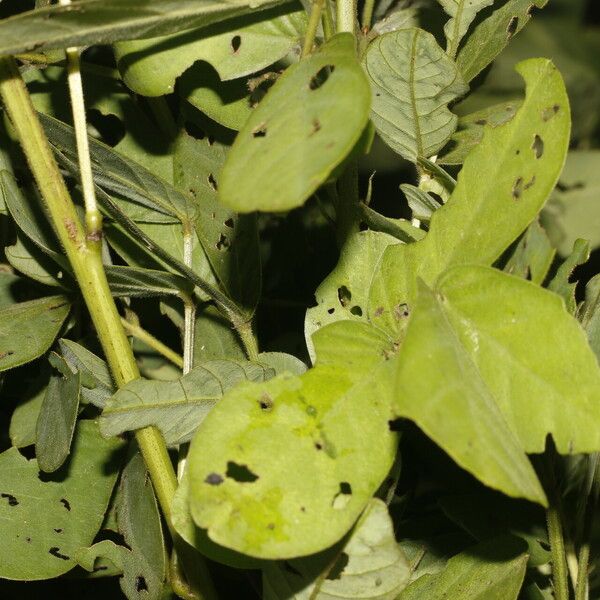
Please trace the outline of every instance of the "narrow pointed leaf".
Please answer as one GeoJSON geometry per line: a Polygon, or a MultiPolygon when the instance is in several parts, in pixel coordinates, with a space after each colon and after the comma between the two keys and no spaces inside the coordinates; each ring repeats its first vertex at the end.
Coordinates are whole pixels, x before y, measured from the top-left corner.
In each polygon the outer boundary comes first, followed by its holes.
{"type": "Polygon", "coordinates": [[[119,40],[149,38],[193,28],[204,27],[222,20],[279,4],[279,0],[229,0],[225,2],[219,0],[122,0],[80,0],[75,6],[55,5],[37,9],[0,21],[0,54],[13,54],[57,48],[98,44],[109,44],[119,40]]]}
{"type": "Polygon", "coordinates": [[[288,68],[267,93],[236,138],[221,174],[219,190],[220,199],[226,205],[239,212],[266,211],[285,211],[302,205],[349,154],[361,136],[368,120],[370,93],[368,82],[357,60],[353,37],[347,34],[340,34],[335,36],[309,57],[288,68]]]}
{"type": "Polygon", "coordinates": [[[486,127],[483,140],[468,156],[458,178],[458,183],[449,201],[432,215],[429,232],[424,240],[411,244],[394,246],[387,249],[383,257],[379,273],[375,276],[369,299],[369,318],[393,330],[401,326],[396,316],[404,313],[399,307],[410,305],[415,295],[418,277],[431,286],[443,271],[451,265],[470,263],[491,265],[533,220],[549,196],[563,167],[569,142],[570,125],[569,104],[562,78],[552,63],[544,59],[532,59],[518,64],[518,70],[527,82],[526,97],[522,106],[510,122],[494,128],[486,127]]]}
{"type": "Polygon", "coordinates": [[[494,0],[438,0],[444,9],[451,18],[445,25],[444,30],[447,41],[447,52],[451,57],[455,57],[460,43],[462,39],[467,32],[469,27],[476,17],[478,12],[484,8],[493,4],[494,0]]]}
{"type": "Polygon", "coordinates": [[[430,157],[441,149],[456,129],[457,117],[449,111],[447,104],[468,91],[455,64],[444,52],[430,33],[418,28],[410,28],[377,37],[368,47],[364,61],[364,65],[370,81],[373,94],[371,116],[378,133],[389,146],[403,157],[415,163],[419,157],[430,157]]]}
{"type": "Polygon", "coordinates": [[[248,362],[238,363],[231,361],[211,361],[195,367],[186,375],[175,382],[138,379],[119,389],[105,406],[100,421],[101,432],[108,437],[150,425],[158,426],[169,445],[175,445],[189,441],[194,431],[227,390],[240,382],[250,380],[261,381],[273,376],[274,370],[248,362]]]}

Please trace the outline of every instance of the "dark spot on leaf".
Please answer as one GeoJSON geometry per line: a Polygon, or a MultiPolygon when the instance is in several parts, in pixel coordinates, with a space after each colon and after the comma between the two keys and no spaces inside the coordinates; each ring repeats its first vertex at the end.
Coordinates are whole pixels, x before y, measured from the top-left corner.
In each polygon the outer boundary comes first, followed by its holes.
{"type": "Polygon", "coordinates": [[[215,192],[218,190],[218,186],[217,182],[212,173],[209,173],[208,178],[207,177],[209,185],[215,192]]]}
{"type": "Polygon", "coordinates": [[[306,512],[306,508],[303,506],[301,506],[300,509],[300,511],[304,513],[306,512]]]}
{"type": "Polygon", "coordinates": [[[275,529],[275,525],[274,523],[270,523],[267,525],[267,529],[269,530],[273,530],[275,529]]]}
{"type": "Polygon", "coordinates": [[[382,315],[384,311],[384,308],[381,306],[374,311],[374,317],[378,317],[382,315]]]}
{"type": "Polygon", "coordinates": [[[231,479],[239,483],[252,483],[259,479],[259,476],[254,473],[245,465],[236,463],[232,461],[228,461],[227,466],[226,476],[231,479]]]}
{"type": "Polygon", "coordinates": [[[262,124],[254,129],[252,133],[252,134],[254,138],[258,138],[265,137],[267,133],[266,124],[262,124]]]}
{"type": "Polygon", "coordinates": [[[331,580],[336,580],[340,579],[343,573],[349,562],[349,556],[344,552],[342,552],[331,569],[326,578],[326,579],[331,580]]]}
{"type": "Polygon", "coordinates": [[[218,250],[229,249],[230,245],[229,239],[222,233],[221,232],[219,239],[216,244],[216,247],[218,250]]]}
{"type": "Polygon", "coordinates": [[[232,38],[231,42],[231,46],[234,53],[237,53],[241,45],[241,36],[237,35],[236,35],[232,38]]]}
{"type": "Polygon", "coordinates": [[[18,505],[19,503],[17,499],[14,495],[6,493],[2,493],[1,492],[0,497],[1,498],[7,499],[8,503],[9,506],[13,507],[18,505]]]}
{"type": "Polygon", "coordinates": [[[137,592],[148,591],[148,588],[146,580],[144,576],[140,575],[139,574],[136,578],[135,584],[136,590],[137,592]]]}
{"type": "Polygon", "coordinates": [[[521,197],[523,193],[523,189],[524,183],[523,177],[518,177],[513,185],[512,192],[512,196],[514,200],[519,200],[521,197]]]}
{"type": "Polygon", "coordinates": [[[380,97],[381,95],[381,93],[377,92],[375,94],[376,97],[380,97]]]}
{"type": "Polygon", "coordinates": [[[519,19],[517,16],[513,16],[510,20],[508,24],[507,29],[508,39],[511,39],[517,31],[519,23],[519,19]]]}
{"type": "Polygon", "coordinates": [[[520,149],[517,149],[515,152],[516,155],[520,155],[521,151],[520,149]]]}
{"type": "Polygon", "coordinates": [[[26,537],[26,541],[27,543],[31,543],[31,539],[30,537],[26,537]]]}
{"type": "Polygon", "coordinates": [[[316,90],[323,86],[327,81],[335,69],[335,65],[326,65],[319,70],[310,80],[309,85],[310,90],[316,90]]]}
{"type": "Polygon", "coordinates": [[[205,479],[205,483],[206,483],[213,486],[220,485],[224,480],[220,474],[216,473],[210,473],[205,479]]]}
{"type": "Polygon", "coordinates": [[[321,442],[315,442],[315,444],[314,445],[317,450],[320,451],[323,449],[323,446],[321,442]]]}
{"type": "Polygon", "coordinates": [[[485,119],[479,119],[474,123],[477,125],[483,126],[487,124],[487,120],[485,119]]]}
{"type": "Polygon", "coordinates": [[[358,317],[362,317],[363,313],[362,309],[360,306],[356,305],[350,309],[350,313],[358,317]]]}
{"type": "Polygon", "coordinates": [[[544,151],[544,142],[542,138],[537,134],[534,136],[534,140],[532,146],[536,159],[540,159],[543,155],[544,151]]]}
{"type": "Polygon", "coordinates": [[[64,498],[61,498],[60,501],[66,509],[68,511],[72,510],[71,509],[71,506],[68,500],[64,498]]]}
{"type": "Polygon", "coordinates": [[[58,534],[62,533],[63,531],[63,529],[61,528],[54,528],[54,531],[58,534]]]}
{"type": "Polygon", "coordinates": [[[269,395],[265,393],[264,393],[259,400],[259,405],[262,411],[269,412],[272,410],[273,406],[273,401],[269,395]]]}
{"type": "Polygon", "coordinates": [[[340,482],[339,490],[336,494],[333,499],[332,506],[335,510],[345,508],[350,500],[352,493],[352,488],[350,482],[340,482]]]}
{"type": "Polygon", "coordinates": [[[233,218],[228,218],[224,223],[224,225],[232,229],[234,228],[234,222],[233,218]]]}
{"type": "Polygon", "coordinates": [[[382,581],[378,576],[375,580],[375,586],[377,587],[381,586],[382,582],[382,581]]]}
{"type": "Polygon", "coordinates": [[[314,118],[312,122],[312,130],[310,134],[311,136],[320,131],[321,129],[321,125],[320,121],[316,118],[314,118]]]}
{"type": "Polygon", "coordinates": [[[335,310],[336,309],[332,307],[327,310],[328,314],[334,314],[335,310]]]}
{"type": "Polygon", "coordinates": [[[397,321],[399,321],[408,317],[410,313],[409,314],[409,309],[407,304],[403,303],[403,304],[396,305],[394,308],[394,316],[397,321]]]}
{"type": "Polygon", "coordinates": [[[315,407],[311,405],[308,405],[306,409],[306,411],[309,416],[316,417],[317,413],[317,411],[315,407]]]}
{"type": "Polygon", "coordinates": [[[536,180],[536,176],[534,175],[529,182],[525,184],[523,189],[526,190],[527,190],[533,186],[536,180]]]}
{"type": "Polygon", "coordinates": [[[543,109],[542,114],[542,120],[545,122],[549,121],[549,120],[559,112],[560,108],[561,107],[557,104],[554,105],[543,109]]]}
{"type": "Polygon", "coordinates": [[[352,298],[352,293],[346,286],[342,286],[338,288],[338,298],[341,305],[345,307],[349,304],[352,298]]]}
{"type": "Polygon", "coordinates": [[[70,560],[70,557],[66,555],[60,553],[60,551],[59,547],[52,547],[48,550],[49,554],[50,554],[62,560],[66,560],[66,561],[70,560]]]}
{"type": "Polygon", "coordinates": [[[295,568],[289,561],[284,561],[283,564],[284,568],[289,572],[297,576],[302,576],[302,573],[295,568]]]}

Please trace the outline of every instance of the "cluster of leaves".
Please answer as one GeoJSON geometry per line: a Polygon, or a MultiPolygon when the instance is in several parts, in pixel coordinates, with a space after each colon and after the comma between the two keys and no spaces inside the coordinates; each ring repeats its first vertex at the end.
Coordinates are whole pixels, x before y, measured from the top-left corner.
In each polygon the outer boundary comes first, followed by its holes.
{"type": "MultiPolygon", "coordinates": [[[[373,28],[330,34],[327,21],[335,7],[324,1],[324,23],[308,56],[299,57],[309,27],[307,13],[299,3],[270,0],[80,0],[69,7],[41,2],[29,12],[0,2],[0,55],[16,55],[39,117],[74,197],[81,200],[76,142],[69,109],[65,47],[86,47],[82,62],[94,181],[105,218],[103,252],[106,272],[144,377],[116,390],[65,257],[5,113],[0,124],[0,216],[3,256],[0,271],[0,450],[0,579],[81,581],[113,579],[128,599],[168,597],[173,566],[154,494],[142,458],[127,433],[154,424],[179,459],[179,485],[171,510],[173,531],[207,560],[220,597],[327,600],[331,598],[565,600],[553,589],[544,508],[561,504],[573,587],[578,579],[577,551],[590,543],[600,444],[600,279],[594,253],[600,245],[598,191],[600,71],[592,56],[600,41],[593,14],[578,0],[484,0],[378,1],[373,28]],[[182,339],[191,368],[182,374],[177,353],[182,339]]],[[[600,582],[592,569],[585,597],[600,598],[600,582]]],[[[18,584],[4,583],[7,593],[17,593],[18,584]]]]}

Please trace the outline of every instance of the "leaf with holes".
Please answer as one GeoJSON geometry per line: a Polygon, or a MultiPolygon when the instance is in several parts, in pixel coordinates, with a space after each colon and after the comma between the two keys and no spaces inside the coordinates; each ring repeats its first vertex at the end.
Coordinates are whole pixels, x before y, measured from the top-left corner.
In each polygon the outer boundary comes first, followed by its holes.
{"type": "Polygon", "coordinates": [[[280,0],[255,0],[248,2],[241,0],[230,0],[226,2],[218,0],[152,0],[150,5],[147,0],[80,0],[76,7],[62,5],[46,6],[0,21],[0,55],[95,44],[109,44],[119,40],[150,38],[193,28],[205,27],[219,21],[277,5],[280,0]]]}
{"type": "Polygon", "coordinates": [[[307,309],[305,320],[305,336],[310,355],[314,362],[315,355],[312,337],[316,331],[330,323],[342,320],[366,320],[367,314],[366,308],[370,286],[384,251],[389,245],[397,243],[397,240],[386,234],[372,231],[356,232],[349,237],[342,250],[340,258],[333,272],[328,275],[315,292],[316,306],[307,309]]]}
{"type": "Polygon", "coordinates": [[[358,334],[354,342],[363,353],[379,354],[378,364],[365,361],[350,368],[326,361],[300,376],[283,374],[266,383],[243,383],[226,394],[203,421],[192,442],[188,459],[188,474],[190,481],[189,506],[196,525],[204,530],[213,542],[253,557],[271,559],[286,559],[318,552],[338,541],[347,533],[387,474],[394,460],[397,440],[388,423],[390,416],[389,397],[393,363],[381,359],[386,351],[393,355],[393,345],[384,335],[375,346],[371,336],[360,338],[358,334]]]}
{"type": "Polygon", "coordinates": [[[219,202],[218,193],[221,170],[227,156],[228,148],[217,142],[210,143],[207,139],[197,140],[183,132],[176,142],[174,158],[175,181],[179,188],[188,190],[197,203],[198,211],[194,223],[198,237],[214,271],[218,279],[231,298],[251,316],[258,302],[261,289],[261,267],[256,215],[238,215],[219,202]],[[188,168],[189,163],[195,165],[193,170],[188,168]]]}
{"type": "Polygon", "coordinates": [[[101,437],[93,421],[80,421],[76,430],[71,458],[62,470],[41,479],[35,459],[27,460],[14,447],[0,454],[0,469],[2,476],[0,495],[0,534],[3,541],[3,559],[0,565],[0,576],[7,579],[20,580],[36,580],[53,578],[67,572],[75,566],[74,555],[79,548],[90,545],[102,522],[118,472],[122,442],[114,439],[106,440],[101,437]]]}
{"type": "Polygon", "coordinates": [[[51,296],[35,300],[14,304],[0,311],[0,371],[8,370],[34,360],[47,351],[58,334],[70,310],[70,304],[64,296],[51,296]]]}
{"type": "Polygon", "coordinates": [[[349,34],[337,34],[309,57],[288,68],[267,93],[237,136],[225,163],[219,182],[219,194],[221,202],[239,212],[266,211],[285,211],[302,205],[350,153],[361,136],[367,123],[370,98],[368,83],[355,57],[354,40],[349,34]]]}
{"type": "Polygon", "coordinates": [[[347,540],[333,549],[317,555],[284,563],[270,562],[263,567],[263,578],[264,600],[335,600],[341,598],[348,600],[395,600],[408,583],[410,576],[410,566],[396,542],[393,523],[384,502],[378,499],[371,499],[347,540]]]}
{"type": "Polygon", "coordinates": [[[211,361],[197,366],[177,381],[156,381],[140,379],[131,382],[119,389],[113,397],[106,403],[100,421],[101,432],[107,437],[151,425],[157,426],[162,432],[169,445],[175,445],[189,441],[194,431],[226,391],[242,381],[263,381],[275,375],[273,369],[248,362],[218,361],[211,361]]]}
{"type": "Polygon", "coordinates": [[[452,18],[444,25],[444,30],[447,42],[447,52],[449,56],[455,57],[457,53],[459,45],[462,39],[467,32],[471,24],[475,19],[478,12],[484,8],[493,4],[494,0],[438,0],[446,12],[452,18]]]}
{"type": "Polygon", "coordinates": [[[550,433],[558,451],[564,454],[595,452],[600,446],[600,433],[591,425],[600,415],[600,369],[582,328],[568,313],[559,297],[530,283],[487,267],[455,267],[442,276],[434,293],[422,284],[414,313],[411,317],[399,357],[395,393],[397,414],[411,419],[462,466],[488,485],[509,495],[544,502],[544,494],[523,452],[542,453],[550,433]],[[429,366],[431,362],[445,366],[433,374],[429,366]]]}
{"type": "Polygon", "coordinates": [[[146,96],[159,96],[174,92],[176,79],[197,61],[206,61],[215,69],[220,79],[226,81],[254,73],[276,62],[298,46],[306,26],[306,13],[300,6],[287,4],[282,6],[241,17],[198,30],[190,30],[158,38],[117,43],[115,47],[115,56],[124,81],[136,93],[146,96]]]}
{"type": "Polygon", "coordinates": [[[518,538],[503,536],[482,543],[450,559],[442,572],[436,575],[425,575],[416,580],[398,596],[398,600],[444,600],[448,598],[455,600],[516,600],[522,585],[527,564],[526,544],[518,538]]]}
{"type": "Polygon", "coordinates": [[[71,374],[66,377],[52,376],[49,382],[37,420],[35,449],[37,461],[42,472],[52,473],[61,467],[69,455],[78,413],[80,392],[80,378],[78,374],[71,374]]]}
{"type": "Polygon", "coordinates": [[[474,29],[461,49],[457,57],[457,64],[466,82],[470,82],[494,60],[507,45],[513,36],[519,33],[531,18],[531,13],[534,7],[543,8],[549,0],[509,0],[505,4],[497,9],[474,29]]]}
{"type": "Polygon", "coordinates": [[[403,322],[396,317],[414,300],[418,277],[431,286],[443,271],[452,265],[469,263],[492,264],[532,221],[545,202],[559,177],[568,148],[570,127],[569,105],[562,78],[552,63],[544,59],[532,59],[519,64],[517,68],[527,85],[525,101],[513,119],[506,124],[493,128],[487,127],[482,141],[468,156],[458,178],[458,183],[449,201],[432,215],[429,232],[424,240],[412,244],[389,247],[384,254],[379,272],[374,278],[369,300],[369,319],[397,331],[403,322]]]}
{"type": "Polygon", "coordinates": [[[445,54],[431,34],[421,29],[413,28],[394,32],[377,37],[368,47],[364,60],[364,66],[370,81],[373,95],[371,117],[382,140],[403,157],[415,163],[419,157],[430,157],[441,149],[456,129],[457,117],[450,112],[446,105],[467,91],[454,62],[445,54]]]}

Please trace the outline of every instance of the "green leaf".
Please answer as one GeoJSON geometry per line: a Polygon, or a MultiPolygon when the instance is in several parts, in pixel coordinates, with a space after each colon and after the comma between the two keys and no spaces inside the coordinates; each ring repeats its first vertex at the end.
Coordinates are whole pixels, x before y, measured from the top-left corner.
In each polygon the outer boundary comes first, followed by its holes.
{"type": "Polygon", "coordinates": [[[47,351],[58,334],[70,310],[70,304],[64,296],[51,296],[44,298],[15,304],[0,311],[0,371],[8,370],[34,360],[47,351]]]}
{"type": "Polygon", "coordinates": [[[430,220],[433,213],[440,208],[440,203],[425,191],[411,184],[403,184],[399,186],[401,190],[405,195],[409,206],[412,212],[412,218],[428,223],[430,220]]]}
{"type": "Polygon", "coordinates": [[[548,549],[548,538],[545,517],[545,512],[542,507],[525,501],[512,499],[502,495],[486,491],[469,494],[461,494],[444,497],[439,500],[439,504],[446,515],[473,536],[477,541],[484,541],[496,536],[506,533],[520,537],[528,543],[529,565],[534,567],[546,564],[550,561],[550,553],[548,549]]]}
{"type": "Polygon", "coordinates": [[[575,295],[577,284],[576,282],[571,282],[571,278],[576,267],[584,264],[590,259],[590,246],[588,240],[577,239],[573,247],[573,251],[561,265],[558,269],[556,274],[549,284],[548,289],[560,295],[564,300],[567,309],[570,313],[574,314],[577,308],[577,304],[575,295]]]}
{"type": "Polygon", "coordinates": [[[402,325],[403,305],[410,305],[415,295],[418,277],[430,286],[445,269],[455,264],[475,263],[491,265],[534,219],[556,183],[564,162],[569,141],[570,120],[568,100],[561,76],[551,62],[543,59],[533,59],[519,64],[518,69],[527,82],[526,101],[511,121],[495,128],[487,127],[482,141],[468,156],[459,175],[457,185],[449,201],[432,215],[429,232],[424,240],[412,244],[392,246],[384,254],[379,272],[374,278],[369,300],[369,319],[394,331],[402,325]]]}
{"type": "Polygon", "coordinates": [[[0,500],[0,532],[3,542],[3,559],[0,565],[0,577],[15,580],[36,580],[53,578],[69,571],[76,563],[74,556],[79,548],[90,545],[102,522],[118,472],[117,453],[123,442],[115,439],[106,440],[101,437],[93,421],[80,421],[76,430],[74,444],[75,450],[65,468],[54,475],[40,479],[37,461],[24,458],[15,447],[0,454],[0,471],[2,475],[2,496],[0,500]]]}
{"type": "Polygon", "coordinates": [[[567,256],[571,251],[576,240],[580,238],[589,240],[592,251],[600,246],[600,233],[597,223],[600,218],[600,203],[598,199],[600,192],[600,151],[590,150],[588,151],[573,151],[569,152],[559,183],[542,214],[542,223],[547,230],[552,241],[562,256],[567,256]]]}
{"type": "Polygon", "coordinates": [[[369,600],[394,600],[409,581],[410,569],[406,559],[395,540],[394,526],[384,502],[378,499],[371,499],[346,542],[335,548],[335,554],[329,551],[320,555],[294,560],[284,564],[275,562],[267,563],[263,570],[263,600],[335,600],[339,598],[369,600]]]}
{"type": "Polygon", "coordinates": [[[229,149],[216,141],[211,143],[208,139],[197,140],[184,133],[176,141],[174,160],[175,182],[179,188],[188,190],[197,203],[198,210],[194,225],[201,244],[219,281],[230,297],[251,316],[259,300],[261,288],[261,265],[256,215],[238,215],[219,202],[217,194],[220,182],[220,173],[229,149]]]}
{"type": "Polygon", "coordinates": [[[438,163],[442,165],[462,165],[468,155],[482,140],[485,126],[489,125],[496,127],[510,121],[515,115],[521,104],[519,101],[509,101],[483,109],[459,118],[456,132],[452,136],[438,158],[438,163]]]}
{"type": "Polygon", "coordinates": [[[552,245],[545,231],[536,219],[528,228],[504,267],[505,272],[527,279],[539,285],[543,284],[551,268],[556,251],[552,245]]]}
{"type": "Polygon", "coordinates": [[[131,458],[122,473],[116,505],[117,520],[120,532],[130,550],[123,554],[123,577],[120,581],[120,586],[127,598],[141,598],[158,599],[162,597],[162,590],[167,571],[167,560],[159,511],[150,479],[142,456],[138,451],[131,458]]]}
{"type": "Polygon", "coordinates": [[[82,402],[90,403],[100,408],[104,407],[108,399],[114,393],[114,386],[107,363],[82,346],[71,340],[65,339],[60,339],[59,344],[62,356],[73,373],[79,373],[81,382],[81,396],[82,402]]]}
{"type": "Polygon", "coordinates": [[[157,426],[162,432],[168,445],[175,445],[189,441],[198,426],[226,391],[242,381],[264,381],[275,374],[272,369],[248,362],[223,361],[209,362],[196,366],[186,375],[176,381],[134,380],[118,390],[112,398],[107,402],[100,419],[100,427],[102,434],[108,437],[150,425],[157,426]]]}
{"type": "Polygon", "coordinates": [[[147,0],[81,0],[76,7],[54,5],[29,11],[0,21],[0,54],[15,54],[48,49],[111,43],[120,40],[150,38],[168,34],[187,29],[205,27],[222,20],[280,4],[279,0],[255,0],[251,2],[236,0],[225,2],[218,0],[154,0],[149,4],[147,0]]]}
{"type": "Polygon", "coordinates": [[[344,33],[333,37],[311,56],[288,68],[267,93],[236,138],[221,174],[219,192],[221,201],[238,212],[267,211],[284,211],[300,206],[329,176],[336,167],[346,158],[360,138],[367,123],[370,98],[368,82],[357,60],[353,37],[344,33]]]}
{"type": "Polygon", "coordinates": [[[396,412],[412,419],[462,466],[488,485],[509,495],[544,502],[544,496],[533,471],[522,452],[539,453],[544,451],[547,435],[551,434],[558,451],[563,454],[595,452],[600,446],[600,433],[591,425],[600,413],[600,368],[579,323],[565,311],[563,302],[554,294],[525,281],[486,267],[464,266],[451,269],[441,277],[435,293],[422,286],[416,308],[411,318],[400,355],[396,383],[396,412]],[[431,364],[444,364],[444,370],[432,375],[431,364]]]}
{"type": "Polygon", "coordinates": [[[315,359],[314,345],[311,338],[316,331],[330,323],[343,320],[365,321],[367,317],[367,309],[368,293],[382,256],[387,247],[398,242],[388,234],[368,231],[358,232],[349,237],[341,251],[340,258],[335,268],[318,287],[315,293],[316,306],[307,309],[305,321],[305,336],[311,359],[315,359]]]}
{"type": "Polygon", "coordinates": [[[183,277],[162,271],[135,267],[115,266],[106,266],[105,269],[110,288],[114,296],[139,297],[173,296],[190,295],[193,291],[193,285],[183,277]]]}
{"type": "Polygon", "coordinates": [[[38,418],[47,388],[48,374],[43,372],[26,387],[20,399],[20,403],[15,409],[11,417],[9,432],[9,436],[13,447],[21,448],[35,444],[36,438],[36,426],[38,418]]]}
{"type": "Polygon", "coordinates": [[[277,375],[284,373],[290,373],[294,375],[300,375],[306,371],[307,369],[306,365],[299,359],[293,355],[281,352],[263,352],[259,354],[258,359],[259,363],[265,366],[272,368],[277,375]]]}
{"type": "Polygon", "coordinates": [[[71,450],[71,444],[75,428],[79,405],[80,387],[80,378],[78,374],[72,374],[66,377],[51,376],[37,420],[35,449],[37,461],[41,471],[48,473],[52,473],[61,467],[68,457],[71,450]]]}
{"type": "Polygon", "coordinates": [[[187,31],[164,37],[141,41],[122,42],[115,45],[115,56],[125,84],[137,93],[146,96],[159,96],[174,92],[176,79],[197,61],[205,61],[213,66],[221,80],[230,80],[254,73],[276,62],[285,56],[297,46],[303,37],[306,26],[306,12],[296,4],[289,4],[257,13],[250,13],[246,16],[198,30],[187,31]]]}
{"type": "Polygon", "coordinates": [[[541,8],[545,6],[548,0],[511,0],[496,10],[492,14],[477,25],[459,52],[457,59],[458,67],[466,82],[470,82],[498,56],[516,34],[527,24],[531,17],[531,12],[534,7],[541,8]]]}
{"type": "Polygon", "coordinates": [[[410,28],[397,31],[377,37],[368,47],[364,60],[364,65],[370,81],[373,95],[371,117],[382,140],[403,157],[413,162],[419,157],[430,157],[443,147],[456,128],[457,117],[448,110],[447,104],[468,91],[454,63],[444,52],[430,33],[418,28],[410,28]]]}
{"type": "Polygon", "coordinates": [[[600,275],[596,275],[590,280],[586,286],[585,297],[585,301],[580,312],[580,317],[582,324],[586,330],[590,344],[600,361],[600,275]]]}
{"type": "MultiPolygon", "coordinates": [[[[214,542],[241,553],[258,558],[283,559],[315,553],[336,543],[352,526],[389,471],[396,453],[396,434],[389,430],[390,361],[385,361],[366,372],[333,364],[319,365],[300,376],[283,374],[264,384],[248,383],[239,385],[224,396],[203,421],[192,441],[188,458],[190,484],[189,505],[196,526],[207,530],[208,537],[214,542]]],[[[372,339],[364,339],[363,350],[373,352],[372,339]]]]}
{"type": "Polygon", "coordinates": [[[467,32],[471,24],[475,19],[478,12],[484,8],[493,4],[494,0],[438,0],[451,19],[445,24],[444,29],[447,41],[447,52],[449,56],[455,57],[457,53],[459,45],[462,39],[467,32]]]}
{"type": "Polygon", "coordinates": [[[218,359],[225,359],[237,361],[242,361],[246,359],[246,355],[238,337],[231,325],[218,310],[209,305],[198,311],[196,321],[194,337],[194,366],[206,361],[210,361],[218,359]]]}
{"type": "Polygon", "coordinates": [[[397,600],[443,600],[451,598],[453,600],[516,600],[522,585],[527,563],[526,546],[522,540],[508,536],[503,536],[480,544],[450,559],[445,569],[439,575],[423,575],[402,592],[397,600]]]}

